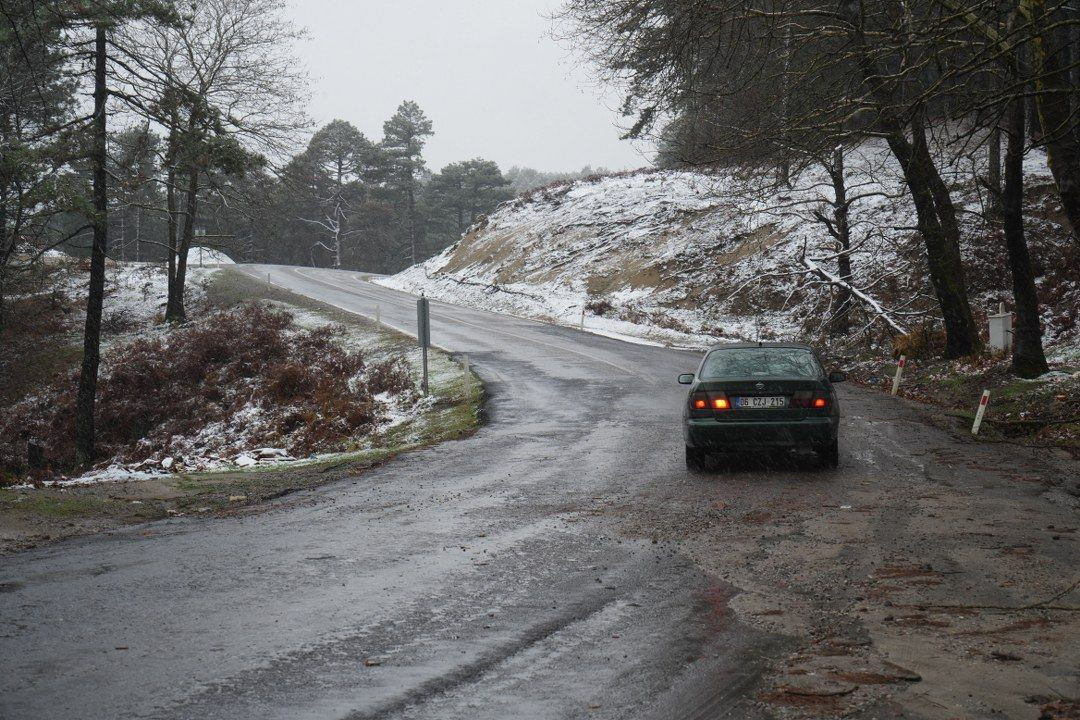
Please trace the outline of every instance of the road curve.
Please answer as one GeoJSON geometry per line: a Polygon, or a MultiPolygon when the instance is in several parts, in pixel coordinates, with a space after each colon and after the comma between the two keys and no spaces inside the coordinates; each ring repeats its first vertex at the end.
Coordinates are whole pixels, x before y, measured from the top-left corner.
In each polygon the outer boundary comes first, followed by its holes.
{"type": "MultiPolygon", "coordinates": [[[[432,341],[447,350],[468,352],[489,393],[488,423],[472,437],[411,453],[357,477],[282,498],[267,511],[246,516],[161,521],[100,537],[65,542],[5,558],[0,573],[0,718],[679,718],[754,717],[745,695],[764,661],[784,644],[736,623],[725,604],[737,590],[699,571],[673,548],[620,534],[603,509],[658,501],[690,484],[717,482],[686,475],[678,420],[683,392],[674,377],[697,364],[693,353],[627,343],[537,322],[432,302],[432,341]]],[[[237,270],[364,316],[414,334],[415,298],[365,282],[360,274],[341,271],[246,265],[237,270]]],[[[860,472],[859,459],[844,453],[840,471],[825,474],[835,483],[860,472]]],[[[777,468],[775,474],[806,475],[805,468],[777,468]]],[[[854,427],[847,443],[860,441],[854,427]]],[[[861,394],[846,388],[845,400],[861,394]]]]}

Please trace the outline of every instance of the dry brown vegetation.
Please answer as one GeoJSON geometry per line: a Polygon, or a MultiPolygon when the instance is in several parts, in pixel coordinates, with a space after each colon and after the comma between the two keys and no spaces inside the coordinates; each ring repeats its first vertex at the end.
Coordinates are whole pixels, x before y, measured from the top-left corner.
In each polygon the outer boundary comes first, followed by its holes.
{"type": "MultiPolygon", "coordinates": [[[[97,410],[99,458],[135,462],[166,453],[177,440],[195,435],[216,423],[228,424],[244,408],[259,410],[263,421],[248,428],[244,440],[252,447],[274,445],[297,455],[338,449],[346,442],[373,430],[377,422],[376,394],[410,392],[413,384],[408,366],[400,356],[373,362],[358,351],[348,351],[335,341],[335,328],[297,329],[290,313],[255,304],[212,313],[200,322],[155,337],[138,339],[116,350],[109,359],[99,387],[97,410]]],[[[15,406],[0,421],[0,473],[11,480],[28,474],[41,478],[69,471],[74,461],[73,412],[77,375],[68,372],[56,378],[47,389],[15,406]]]]}

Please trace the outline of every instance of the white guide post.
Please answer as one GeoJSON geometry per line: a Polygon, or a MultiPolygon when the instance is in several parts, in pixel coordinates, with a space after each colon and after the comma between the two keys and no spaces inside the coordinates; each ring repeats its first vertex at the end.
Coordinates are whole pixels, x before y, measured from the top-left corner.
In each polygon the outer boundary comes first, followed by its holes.
{"type": "Polygon", "coordinates": [[[381,324],[381,315],[380,306],[376,304],[375,309],[375,319],[377,324],[381,324]]]}
{"type": "Polygon", "coordinates": [[[972,429],[972,434],[977,435],[983,420],[987,407],[990,394],[990,390],[984,390],[980,399],[974,422],[972,429]]]}
{"type": "Polygon", "coordinates": [[[580,322],[580,328],[584,330],[585,324],[585,318],[586,308],[583,306],[582,308],[580,322]]]}
{"type": "Polygon", "coordinates": [[[464,381],[466,398],[470,397],[472,392],[472,379],[469,356],[466,354],[462,354],[462,366],[464,374],[464,381]]]}
{"type": "Polygon", "coordinates": [[[898,362],[897,367],[892,386],[891,395],[895,396],[897,394],[906,362],[906,355],[901,355],[898,362]]]}
{"type": "Polygon", "coordinates": [[[429,390],[428,375],[428,349],[430,342],[430,323],[429,302],[427,298],[422,294],[417,301],[418,335],[418,339],[422,353],[422,394],[427,395],[429,390]]]}

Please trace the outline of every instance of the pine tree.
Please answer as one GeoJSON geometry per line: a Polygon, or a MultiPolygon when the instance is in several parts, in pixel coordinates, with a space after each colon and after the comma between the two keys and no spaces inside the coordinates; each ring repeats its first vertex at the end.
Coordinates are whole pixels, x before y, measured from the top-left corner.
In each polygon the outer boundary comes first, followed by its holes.
{"type": "Polygon", "coordinates": [[[427,138],[433,135],[432,123],[414,101],[403,101],[390,119],[384,123],[384,138],[381,146],[386,152],[391,168],[390,186],[398,192],[406,222],[406,232],[411,264],[417,264],[419,257],[419,227],[416,203],[421,180],[425,169],[422,153],[427,138]]]}
{"type": "Polygon", "coordinates": [[[423,193],[423,204],[433,242],[429,243],[429,252],[435,253],[456,241],[480,215],[490,212],[500,203],[511,197],[510,180],[504,177],[497,164],[480,158],[452,163],[446,166],[425,185],[423,193]]]}
{"type": "Polygon", "coordinates": [[[375,146],[353,124],[340,120],[335,120],[316,132],[309,143],[303,162],[306,172],[310,174],[310,188],[318,211],[316,216],[301,219],[323,230],[323,238],[318,239],[314,245],[329,251],[333,258],[332,267],[341,269],[346,239],[356,234],[356,230],[347,227],[350,217],[365,196],[361,182],[371,175],[376,152],[375,146]]]}
{"type": "Polygon", "coordinates": [[[17,0],[4,3],[4,12],[0,19],[0,331],[4,322],[4,294],[8,279],[17,269],[13,263],[18,250],[39,253],[59,240],[53,236],[51,218],[64,208],[64,164],[72,150],[69,133],[60,129],[72,111],[74,84],[66,76],[64,55],[60,47],[61,35],[58,23],[43,21],[33,0],[17,0]]]}

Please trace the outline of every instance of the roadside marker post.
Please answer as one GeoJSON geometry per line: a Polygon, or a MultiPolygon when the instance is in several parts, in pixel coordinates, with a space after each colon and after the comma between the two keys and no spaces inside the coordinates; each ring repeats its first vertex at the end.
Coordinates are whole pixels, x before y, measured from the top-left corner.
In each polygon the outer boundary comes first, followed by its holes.
{"type": "Polygon", "coordinates": [[[271,277],[270,273],[267,273],[267,285],[268,291],[271,287],[271,277]]]}
{"type": "Polygon", "coordinates": [[[380,306],[376,304],[375,309],[375,319],[377,324],[381,324],[381,315],[380,306]]]}
{"type": "Polygon", "coordinates": [[[980,399],[974,422],[972,429],[972,434],[977,435],[983,420],[987,407],[990,394],[990,390],[984,390],[980,399]]]}
{"type": "Polygon", "coordinates": [[[583,305],[580,320],[580,328],[583,329],[585,328],[585,319],[586,309],[583,305]]]}
{"type": "Polygon", "coordinates": [[[421,295],[417,302],[418,335],[418,339],[422,352],[422,394],[427,395],[429,390],[428,375],[428,349],[430,342],[430,321],[429,302],[425,296],[421,295]]]}
{"type": "Polygon", "coordinates": [[[470,366],[470,362],[468,354],[462,354],[462,366],[464,374],[464,379],[466,399],[472,396],[472,378],[470,366]]]}
{"type": "Polygon", "coordinates": [[[892,386],[891,395],[895,396],[897,394],[906,362],[906,355],[901,355],[898,362],[897,367],[892,386]]]}

